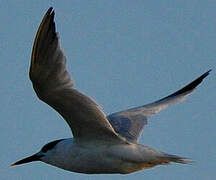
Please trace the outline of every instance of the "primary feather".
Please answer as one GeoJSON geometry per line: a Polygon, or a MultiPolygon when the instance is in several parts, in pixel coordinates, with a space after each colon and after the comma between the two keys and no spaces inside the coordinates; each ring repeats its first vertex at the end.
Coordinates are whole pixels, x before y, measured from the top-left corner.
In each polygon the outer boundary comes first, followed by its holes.
{"type": "Polygon", "coordinates": [[[147,119],[151,116],[170,106],[171,105],[184,101],[187,96],[191,94],[194,89],[200,84],[205,77],[209,75],[210,70],[205,73],[181,89],[170,95],[152,103],[130,109],[115,113],[111,114],[107,117],[117,133],[121,134],[124,137],[129,141],[132,142],[137,142],[137,141],[141,134],[144,128],[147,123],[147,119]]]}

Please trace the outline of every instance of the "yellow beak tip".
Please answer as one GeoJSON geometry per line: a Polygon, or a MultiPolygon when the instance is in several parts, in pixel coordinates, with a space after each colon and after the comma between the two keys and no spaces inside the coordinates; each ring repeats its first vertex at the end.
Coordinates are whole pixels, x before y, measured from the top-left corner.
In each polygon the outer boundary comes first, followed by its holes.
{"type": "Polygon", "coordinates": [[[10,165],[11,167],[16,166],[16,164],[14,163],[10,165]]]}

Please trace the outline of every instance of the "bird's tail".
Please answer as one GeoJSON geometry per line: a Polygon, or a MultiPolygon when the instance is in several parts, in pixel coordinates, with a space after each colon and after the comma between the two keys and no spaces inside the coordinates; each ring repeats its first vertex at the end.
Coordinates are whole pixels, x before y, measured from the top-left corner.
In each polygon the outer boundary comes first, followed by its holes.
{"type": "Polygon", "coordinates": [[[160,158],[162,162],[162,164],[169,164],[171,162],[186,164],[191,164],[192,162],[193,161],[187,158],[174,155],[164,153],[162,157],[160,157],[160,158]]]}

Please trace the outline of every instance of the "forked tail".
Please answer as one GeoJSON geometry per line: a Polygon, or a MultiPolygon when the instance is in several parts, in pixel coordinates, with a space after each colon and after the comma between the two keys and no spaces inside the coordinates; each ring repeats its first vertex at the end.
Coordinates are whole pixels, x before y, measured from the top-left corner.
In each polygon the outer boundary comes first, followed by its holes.
{"type": "Polygon", "coordinates": [[[183,157],[182,157],[175,155],[168,154],[164,153],[164,156],[161,157],[161,159],[164,165],[165,164],[169,164],[171,162],[186,164],[191,164],[192,162],[193,161],[187,158],[183,157]]]}

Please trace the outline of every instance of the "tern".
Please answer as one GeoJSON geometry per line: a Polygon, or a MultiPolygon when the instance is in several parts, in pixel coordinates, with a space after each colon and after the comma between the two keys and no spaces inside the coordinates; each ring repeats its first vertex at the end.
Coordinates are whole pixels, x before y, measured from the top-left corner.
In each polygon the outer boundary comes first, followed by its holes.
{"type": "Polygon", "coordinates": [[[62,116],[69,126],[73,134],[73,138],[62,139],[53,141],[43,146],[39,152],[29,157],[23,159],[11,165],[13,166],[34,161],[40,161],[69,171],[88,174],[109,174],[113,173],[126,174],[160,165],[166,165],[172,162],[187,164],[191,162],[189,159],[175,155],[168,154],[138,143],[138,140],[146,124],[149,117],[174,104],[183,101],[202,81],[208,75],[211,69],[181,89],[166,97],[149,104],[115,113],[106,116],[102,109],[94,100],[75,89],[74,84],[66,68],[66,58],[61,48],[58,34],[55,27],[54,17],[55,13],[51,6],[47,11],[43,18],[36,35],[33,47],[29,75],[36,93],[39,98],[53,108],[62,116]]]}

